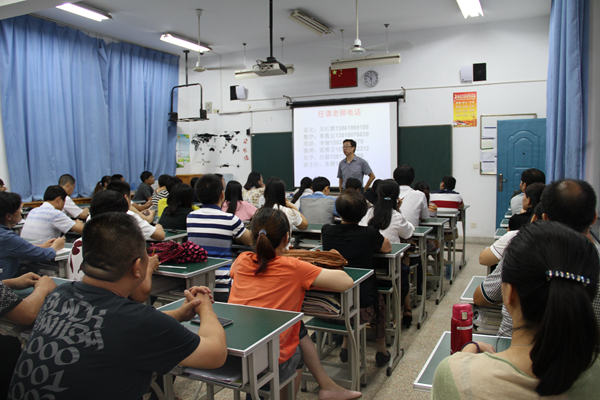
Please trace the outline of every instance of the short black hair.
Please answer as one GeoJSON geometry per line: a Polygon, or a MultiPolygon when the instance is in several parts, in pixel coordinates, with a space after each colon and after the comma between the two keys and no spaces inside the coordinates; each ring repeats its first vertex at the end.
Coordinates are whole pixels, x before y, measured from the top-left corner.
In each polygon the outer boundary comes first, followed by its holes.
{"type": "Polygon", "coordinates": [[[455,188],[456,184],[456,180],[454,177],[447,175],[442,178],[442,183],[444,183],[444,189],[452,191],[455,188]]]}
{"type": "Polygon", "coordinates": [[[107,191],[115,191],[119,193],[124,196],[128,196],[128,198],[131,194],[131,189],[129,183],[128,183],[124,181],[118,180],[116,181],[112,181],[107,185],[106,190],[107,191]]]}
{"type": "Polygon", "coordinates": [[[195,187],[195,185],[199,179],[200,178],[196,176],[194,177],[190,180],[190,185],[192,188],[193,190],[195,187]]]}
{"type": "Polygon", "coordinates": [[[351,146],[352,147],[356,148],[357,146],[357,142],[352,139],[345,139],[343,142],[343,144],[347,142],[349,142],[351,146]]]}
{"type": "Polygon", "coordinates": [[[362,183],[359,179],[355,178],[348,178],[345,183],[345,189],[349,189],[347,188],[358,190],[356,191],[360,191],[363,188],[362,183]]]}
{"type": "Polygon", "coordinates": [[[62,174],[64,175],[60,176],[58,183],[58,185],[63,186],[67,185],[66,184],[70,183],[73,185],[75,185],[75,181],[76,182],[73,176],[69,174],[62,174]]]}
{"type": "Polygon", "coordinates": [[[366,199],[362,194],[354,190],[347,190],[337,198],[335,203],[336,209],[343,221],[353,223],[358,223],[368,211],[368,207],[366,199]]]}
{"type": "Polygon", "coordinates": [[[123,175],[121,174],[115,174],[111,176],[111,181],[118,181],[123,179],[123,175]]]}
{"type": "Polygon", "coordinates": [[[415,170],[410,165],[405,164],[398,167],[394,170],[393,177],[396,182],[401,186],[405,185],[410,186],[414,182],[415,176],[415,170]]]}
{"type": "Polygon", "coordinates": [[[3,191],[5,192],[0,192],[0,223],[6,225],[6,221],[5,219],[7,214],[12,214],[16,212],[21,206],[21,196],[16,193],[9,192],[3,191]]]}
{"type": "Polygon", "coordinates": [[[158,183],[159,187],[165,187],[168,181],[171,176],[167,174],[161,174],[158,179],[158,183]]]}
{"type": "Polygon", "coordinates": [[[314,192],[318,192],[316,191],[322,192],[326,187],[330,187],[330,181],[325,177],[317,177],[312,180],[312,187],[314,192]]]}
{"type": "Polygon", "coordinates": [[[195,192],[199,200],[203,204],[216,204],[219,202],[220,196],[223,191],[222,179],[217,176],[213,174],[206,174],[201,177],[196,184],[195,188],[195,192]]]}
{"type": "Polygon", "coordinates": [[[542,194],[541,201],[544,211],[549,220],[560,222],[581,233],[585,233],[592,224],[596,214],[596,203],[597,199],[594,190],[588,182],[581,180],[575,180],[565,179],[553,182],[546,187],[542,194]]]}
{"type": "Polygon", "coordinates": [[[127,271],[137,259],[147,257],[145,239],[135,219],[126,213],[118,212],[109,212],[97,216],[91,219],[85,224],[82,234],[82,250],[83,260],[81,268],[85,275],[104,281],[115,282],[122,278],[127,271]]]}
{"type": "Polygon", "coordinates": [[[152,172],[148,171],[145,171],[141,173],[140,177],[142,182],[144,182],[153,175],[152,172]]]}
{"type": "Polygon", "coordinates": [[[66,200],[67,194],[65,190],[62,186],[58,185],[52,185],[47,188],[44,194],[43,201],[52,201],[56,199],[57,197],[61,197],[62,200],[66,200]]]}
{"type": "Polygon", "coordinates": [[[184,182],[179,178],[175,176],[173,176],[168,179],[166,184],[165,186],[168,192],[170,192],[173,188],[175,186],[178,184],[180,184],[184,182]]]}
{"type": "Polygon", "coordinates": [[[527,185],[529,185],[536,182],[543,183],[545,184],[546,180],[544,172],[538,169],[534,168],[530,168],[522,172],[521,179],[521,181],[527,185]]]}
{"type": "Polygon", "coordinates": [[[525,194],[529,199],[529,208],[535,208],[540,201],[542,194],[545,189],[546,185],[542,183],[536,182],[532,184],[527,186],[525,190],[525,194]]]}
{"type": "Polygon", "coordinates": [[[107,212],[127,212],[129,209],[129,204],[123,195],[119,192],[112,190],[104,190],[98,192],[92,197],[89,210],[91,216],[95,217],[107,212]]]}

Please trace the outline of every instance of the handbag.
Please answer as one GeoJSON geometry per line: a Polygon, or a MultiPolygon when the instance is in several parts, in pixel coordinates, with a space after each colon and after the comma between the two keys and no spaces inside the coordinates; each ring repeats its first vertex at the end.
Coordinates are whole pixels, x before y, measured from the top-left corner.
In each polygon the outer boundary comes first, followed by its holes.
{"type": "Polygon", "coordinates": [[[168,241],[166,242],[160,242],[154,243],[147,249],[148,255],[157,255],[160,263],[162,264],[168,262],[176,264],[185,263],[207,262],[207,251],[193,242],[187,241],[180,244],[173,241],[168,241]]]}

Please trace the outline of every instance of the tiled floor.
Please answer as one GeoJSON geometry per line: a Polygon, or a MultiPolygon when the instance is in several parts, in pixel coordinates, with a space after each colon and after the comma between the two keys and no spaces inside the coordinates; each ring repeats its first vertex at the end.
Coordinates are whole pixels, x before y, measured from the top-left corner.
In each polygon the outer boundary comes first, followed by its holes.
{"type": "MultiPolygon", "coordinates": [[[[450,329],[451,311],[452,305],[459,302],[459,298],[473,275],[485,275],[487,269],[478,263],[478,255],[486,246],[479,244],[467,243],[467,250],[466,254],[467,266],[461,270],[451,286],[445,281],[446,295],[439,305],[435,305],[436,292],[432,292],[431,299],[427,300],[426,307],[429,316],[421,328],[417,330],[415,322],[410,329],[402,329],[402,346],[405,351],[404,356],[390,377],[386,377],[385,368],[377,368],[374,361],[375,347],[373,342],[367,342],[367,387],[362,388],[362,399],[366,400],[375,399],[430,399],[430,394],[413,390],[413,383],[439,338],[442,332],[450,329]]],[[[175,385],[176,396],[183,400],[193,400],[193,393],[197,387],[197,383],[184,379],[177,379],[175,385]]],[[[315,384],[309,384],[307,393],[298,392],[298,400],[317,400],[318,388],[315,384]]],[[[224,390],[216,395],[216,399],[233,399],[232,390],[224,390]]],[[[333,357],[337,357],[338,351],[336,350],[333,357]]]]}

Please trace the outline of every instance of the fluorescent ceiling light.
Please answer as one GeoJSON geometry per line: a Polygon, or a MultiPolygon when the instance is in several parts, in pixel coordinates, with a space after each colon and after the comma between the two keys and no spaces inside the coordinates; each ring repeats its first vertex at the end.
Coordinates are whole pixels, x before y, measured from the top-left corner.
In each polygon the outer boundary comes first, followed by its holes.
{"type": "Polygon", "coordinates": [[[401,57],[399,53],[394,54],[374,55],[363,57],[344,59],[333,60],[331,63],[331,68],[334,69],[355,68],[394,64],[399,64],[401,61],[401,57]]]}
{"type": "Polygon", "coordinates": [[[333,30],[319,22],[315,20],[310,16],[298,10],[296,10],[287,18],[299,24],[315,33],[320,36],[323,34],[328,34],[333,33],[333,30]]]}
{"type": "Polygon", "coordinates": [[[164,33],[166,34],[161,35],[160,40],[185,48],[198,52],[208,52],[213,50],[209,47],[204,45],[199,45],[187,39],[181,38],[169,33],[164,33]]]}
{"type": "Polygon", "coordinates": [[[62,10],[76,14],[93,20],[100,21],[107,19],[112,19],[111,15],[104,11],[93,8],[88,6],[71,4],[72,3],[65,3],[55,7],[62,10]]]}
{"type": "Polygon", "coordinates": [[[471,17],[484,16],[481,5],[479,0],[457,0],[457,2],[465,19],[470,16],[471,17]]]}

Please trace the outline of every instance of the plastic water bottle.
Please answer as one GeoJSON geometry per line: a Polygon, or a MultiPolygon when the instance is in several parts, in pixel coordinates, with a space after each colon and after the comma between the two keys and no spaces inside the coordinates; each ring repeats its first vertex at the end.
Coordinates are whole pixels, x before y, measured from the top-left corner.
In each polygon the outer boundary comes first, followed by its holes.
{"type": "Polygon", "coordinates": [[[472,341],[473,314],[471,305],[460,303],[453,305],[453,309],[451,325],[451,355],[461,350],[465,343],[472,341]]]}

